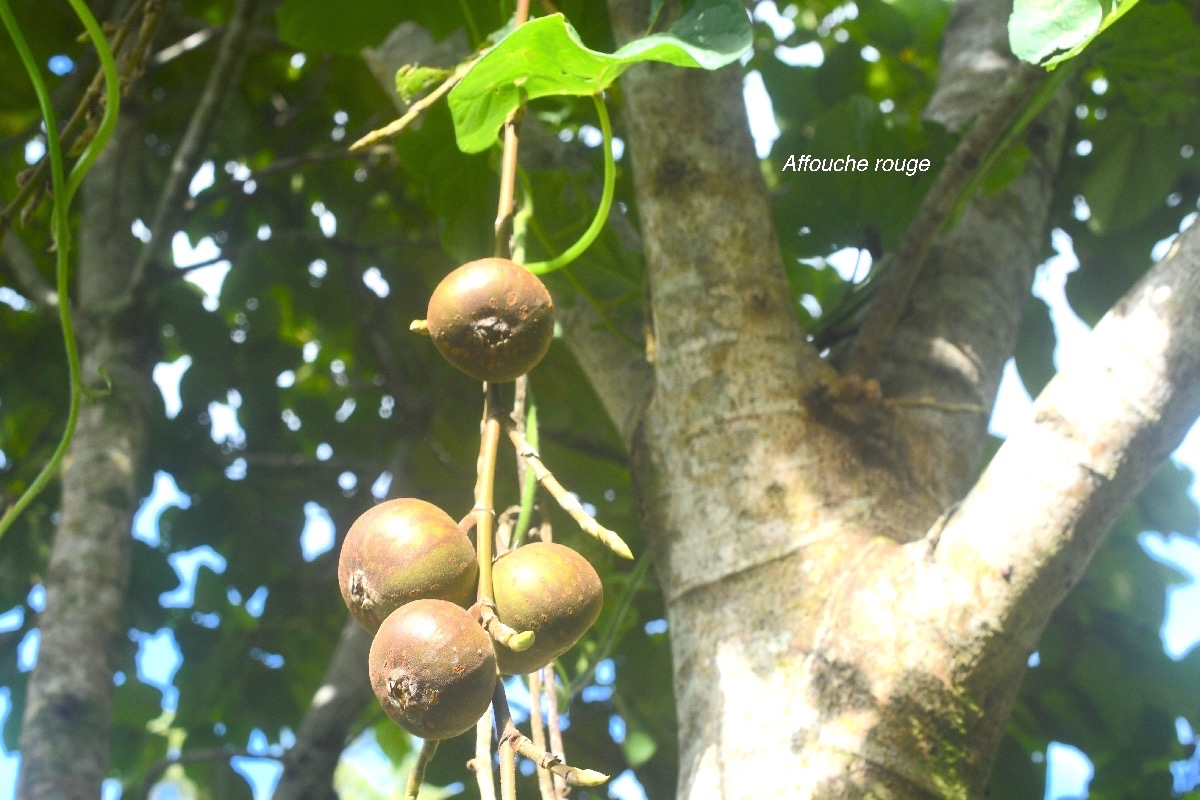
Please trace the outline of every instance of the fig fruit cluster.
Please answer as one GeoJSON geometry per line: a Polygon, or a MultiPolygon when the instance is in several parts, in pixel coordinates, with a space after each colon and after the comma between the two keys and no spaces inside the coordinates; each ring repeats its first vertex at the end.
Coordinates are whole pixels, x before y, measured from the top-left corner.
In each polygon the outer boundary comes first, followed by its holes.
{"type": "Polygon", "coordinates": [[[352,615],[374,635],[369,658],[369,677],[376,696],[389,717],[410,733],[425,739],[448,739],[469,730],[488,709],[500,674],[525,674],[541,668],[573,646],[597,619],[603,602],[602,584],[593,567],[575,551],[555,543],[533,543],[508,552],[493,563],[492,578],[497,618],[515,630],[535,633],[533,646],[518,653],[492,639],[469,608],[477,592],[478,572],[475,550],[465,532],[440,508],[417,498],[388,500],[366,511],[351,527],[341,549],[338,572],[341,593],[352,615]]]}
{"type": "Polygon", "coordinates": [[[553,302],[542,280],[521,266],[505,258],[484,258],[467,263],[448,274],[435,289],[428,304],[426,324],[435,347],[452,364],[475,379],[492,383],[510,382],[532,370],[546,354],[554,334],[553,302]]]}

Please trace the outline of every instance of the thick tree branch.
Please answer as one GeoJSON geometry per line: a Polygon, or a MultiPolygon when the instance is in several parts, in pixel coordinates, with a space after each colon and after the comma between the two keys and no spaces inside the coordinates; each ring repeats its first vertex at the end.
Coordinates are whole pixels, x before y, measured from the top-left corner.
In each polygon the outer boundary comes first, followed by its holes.
{"type": "MultiPolygon", "coordinates": [[[[977,473],[987,433],[987,414],[962,414],[939,409],[973,406],[991,409],[1005,362],[1011,357],[1036,268],[1045,250],[1045,222],[1057,172],[1069,108],[1068,97],[1060,91],[1042,116],[1027,127],[1023,141],[1029,152],[1022,173],[997,192],[976,195],[963,209],[957,222],[930,242],[926,235],[942,225],[930,223],[911,250],[907,239],[865,322],[857,353],[881,347],[878,358],[860,356],[855,366],[881,382],[886,396],[920,402],[899,409],[888,444],[896,461],[904,463],[904,477],[943,508],[962,497],[977,473]],[[906,284],[893,292],[894,280],[906,284]]],[[[978,119],[964,144],[981,137],[981,148],[969,148],[970,159],[948,170],[960,179],[971,176],[971,159],[981,157],[1011,119],[1038,78],[1026,68],[1016,66],[1008,46],[1007,23],[1010,5],[992,0],[965,0],[956,4],[945,34],[938,85],[926,115],[951,129],[961,129],[972,119],[978,119]],[[989,110],[996,87],[1016,71],[1024,76],[1006,103],[989,110]]],[[[929,219],[939,219],[954,192],[933,204],[941,210],[929,219]]]]}
{"type": "MultiPolygon", "coordinates": [[[[364,707],[370,704],[373,694],[367,675],[367,666],[371,637],[353,618],[347,618],[322,682],[296,735],[296,742],[283,758],[284,770],[273,800],[337,800],[333,785],[334,773],[352,726],[364,707]]],[[[407,383],[394,342],[381,333],[388,326],[371,324],[373,316],[368,313],[355,318],[362,340],[375,353],[390,391],[408,411],[406,427],[398,430],[391,468],[393,475],[392,496],[414,496],[411,459],[413,450],[426,430],[428,399],[425,393],[407,383]]],[[[351,264],[341,272],[351,293],[362,290],[362,283],[350,279],[351,264]]]]}
{"type": "Polygon", "coordinates": [[[49,308],[54,308],[59,300],[55,287],[42,276],[37,267],[36,258],[15,231],[10,230],[3,235],[3,253],[19,289],[37,304],[49,308]]]}
{"type": "Polygon", "coordinates": [[[1031,419],[1010,437],[940,535],[932,557],[957,582],[971,585],[971,612],[1005,637],[1031,649],[1054,608],[1080,576],[1115,519],[1177,445],[1200,414],[1200,226],[1194,224],[1179,237],[1170,254],[1156,266],[1107,314],[1090,336],[1085,356],[1062,370],[1035,401],[1031,419]]]}
{"type": "Polygon", "coordinates": [[[181,752],[177,756],[161,759],[148,767],[137,793],[137,800],[149,800],[151,793],[168,769],[176,765],[217,761],[228,762],[235,758],[265,758],[262,754],[245,749],[223,748],[212,748],[181,752]]]}
{"type": "Polygon", "coordinates": [[[371,640],[370,634],[352,617],[347,617],[334,654],[330,661],[323,679],[296,734],[296,742],[282,758],[284,769],[273,800],[336,800],[337,795],[332,786],[332,778],[350,730],[371,698],[372,692],[367,673],[367,663],[371,640]]]}
{"type": "Polygon", "coordinates": [[[1002,138],[1008,125],[1017,117],[1044,79],[1044,71],[1026,64],[1015,65],[1003,90],[980,115],[952,153],[924,199],[886,271],[847,357],[846,371],[861,375],[869,375],[902,317],[934,241],[954,210],[963,193],[992,150],[1002,138]]]}

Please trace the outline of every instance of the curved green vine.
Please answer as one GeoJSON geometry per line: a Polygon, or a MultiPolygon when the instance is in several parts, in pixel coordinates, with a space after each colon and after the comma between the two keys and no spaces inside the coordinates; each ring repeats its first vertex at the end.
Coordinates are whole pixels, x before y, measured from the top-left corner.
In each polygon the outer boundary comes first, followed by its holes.
{"type": "Polygon", "coordinates": [[[545,274],[563,268],[578,258],[594,242],[606,223],[615,193],[615,164],[612,148],[612,134],[611,123],[602,96],[596,93],[593,97],[602,132],[604,165],[602,196],[596,213],[591,223],[577,241],[555,258],[545,261],[524,264],[534,274],[545,274]]]}
{"type": "Polygon", "coordinates": [[[66,173],[56,119],[48,90],[36,61],[12,12],[8,0],[0,0],[0,18],[12,39],[33,86],[45,124],[47,152],[51,167],[51,181],[53,189],[52,232],[56,253],[56,288],[60,321],[68,364],[70,391],[70,402],[65,430],[51,458],[19,498],[0,518],[0,539],[15,520],[45,487],[59,468],[73,437],[77,425],[84,388],[69,298],[70,203],[81,182],[115,129],[120,100],[120,85],[116,62],[100,27],[83,0],[69,0],[97,51],[106,82],[106,102],[103,116],[96,134],[76,163],[68,177],[66,173]]]}
{"type": "Polygon", "coordinates": [[[105,81],[105,101],[104,112],[95,136],[85,149],[72,169],[68,182],[64,206],[68,207],[84,177],[91,168],[99,154],[109,141],[115,129],[118,117],[121,95],[121,87],[117,64],[101,27],[87,6],[85,0],[69,0],[74,11],[84,26],[89,38],[96,49],[105,81]]]}

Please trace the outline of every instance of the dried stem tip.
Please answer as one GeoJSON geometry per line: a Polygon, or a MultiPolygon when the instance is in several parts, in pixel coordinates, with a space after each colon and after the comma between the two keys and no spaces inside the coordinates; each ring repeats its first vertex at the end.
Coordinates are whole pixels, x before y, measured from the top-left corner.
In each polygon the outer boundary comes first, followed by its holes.
{"type": "Polygon", "coordinates": [[[633,556],[627,545],[617,533],[601,525],[585,511],[576,497],[566,490],[542,462],[537,452],[529,443],[509,418],[506,422],[508,434],[518,454],[527,464],[538,480],[570,516],[576,521],[580,528],[600,541],[621,557],[632,560],[633,556]]]}

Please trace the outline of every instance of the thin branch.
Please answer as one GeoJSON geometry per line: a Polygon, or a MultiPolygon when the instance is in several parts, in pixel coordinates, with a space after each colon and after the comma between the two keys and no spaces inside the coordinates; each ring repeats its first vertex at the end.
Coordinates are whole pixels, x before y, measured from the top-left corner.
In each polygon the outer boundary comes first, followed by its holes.
{"type": "MultiPolygon", "coordinates": [[[[543,693],[543,686],[541,669],[527,675],[528,688],[531,697],[530,714],[531,737],[535,746],[542,750],[547,750],[546,736],[543,724],[541,708],[541,700],[543,693]]],[[[555,800],[555,791],[552,774],[547,770],[538,767],[537,772],[539,788],[542,800],[555,800]]]]}
{"type": "Polygon", "coordinates": [[[211,748],[181,752],[176,755],[159,760],[148,767],[138,790],[137,797],[141,800],[146,800],[155,786],[170,767],[177,765],[215,761],[228,761],[238,757],[279,760],[277,756],[255,752],[242,748],[211,748]]]}
{"type": "Polygon", "coordinates": [[[262,0],[238,0],[231,20],[219,45],[214,63],[173,159],[166,182],[156,204],[150,223],[151,241],[141,252],[132,270],[130,292],[136,292],[143,281],[149,264],[163,254],[185,213],[183,201],[190,183],[203,158],[221,108],[226,98],[239,79],[245,62],[245,42],[262,0]]]}
{"type": "Polygon", "coordinates": [[[516,800],[516,754],[511,739],[502,737],[499,742],[500,779],[501,793],[502,800],[516,800]]]}
{"type": "Polygon", "coordinates": [[[362,150],[400,133],[427,109],[433,105],[451,90],[462,79],[481,56],[477,56],[463,63],[438,87],[423,98],[413,103],[405,114],[385,127],[369,133],[350,145],[349,150],[353,152],[362,150]]]}
{"type": "Polygon", "coordinates": [[[159,50],[152,58],[153,65],[157,67],[165,64],[176,58],[202,46],[208,43],[221,29],[217,27],[207,27],[192,33],[175,43],[159,50]]]}
{"type": "Polygon", "coordinates": [[[439,744],[439,740],[424,740],[423,744],[408,779],[405,794],[405,800],[418,800],[419,791],[424,779],[425,772],[435,754],[439,744]]]}
{"type": "Polygon", "coordinates": [[[394,151],[387,145],[351,153],[341,149],[326,149],[278,159],[267,166],[252,172],[245,178],[236,178],[208,187],[184,202],[184,210],[189,214],[223,197],[238,191],[243,191],[247,184],[260,182],[266,177],[308,166],[351,159],[394,156],[394,151]]]}
{"type": "Polygon", "coordinates": [[[597,539],[618,555],[627,559],[633,559],[632,553],[626,544],[617,533],[601,525],[585,511],[577,498],[565,489],[542,462],[539,455],[516,428],[510,417],[505,421],[508,434],[520,457],[524,459],[540,483],[555,499],[564,510],[576,521],[580,528],[597,539]]]}
{"type": "Polygon", "coordinates": [[[610,777],[594,770],[572,767],[564,762],[560,757],[536,747],[532,741],[518,730],[512,720],[502,682],[498,682],[493,698],[493,705],[497,726],[500,731],[500,745],[510,744],[516,752],[532,761],[537,765],[564,779],[569,786],[600,786],[610,777]]]}
{"type": "MultiPolygon", "coordinates": [[[[126,15],[113,31],[110,47],[115,54],[124,46],[135,22],[141,17],[137,38],[126,54],[122,56],[119,68],[122,93],[126,93],[136,77],[141,73],[146,53],[166,9],[166,4],[160,0],[145,0],[130,6],[126,15]]],[[[78,152],[89,145],[98,129],[97,121],[105,103],[106,84],[102,69],[98,68],[94,77],[78,102],[72,115],[63,127],[61,135],[64,152],[78,152]]],[[[47,188],[50,161],[48,153],[37,163],[24,172],[18,194],[0,213],[0,234],[6,232],[19,213],[24,223],[37,208],[47,188]]]]}
{"type": "Polygon", "coordinates": [[[633,606],[633,600],[646,576],[651,562],[649,549],[638,558],[628,584],[601,638],[601,644],[590,660],[589,667],[581,677],[571,682],[567,689],[568,698],[572,699],[592,682],[599,663],[608,657],[609,653],[626,615],[633,606]]]}
{"type": "Polygon", "coordinates": [[[494,549],[494,486],[498,443],[501,425],[499,418],[499,392],[495,385],[486,383],[483,419],[481,425],[481,442],[477,465],[477,478],[474,496],[474,508],[479,569],[478,601],[481,607],[495,608],[495,604],[492,584],[492,565],[494,549]]]}
{"type": "Polygon", "coordinates": [[[908,307],[908,300],[935,240],[979,170],[1044,81],[1044,70],[1021,63],[1013,71],[1004,90],[993,104],[979,116],[951,155],[924,199],[895,254],[891,259],[847,357],[846,372],[865,376],[871,373],[879,356],[908,307]]]}
{"type": "Polygon", "coordinates": [[[491,759],[492,729],[492,716],[486,712],[477,723],[477,731],[475,751],[475,755],[467,764],[468,769],[472,770],[475,774],[481,800],[495,800],[495,789],[491,759]]]}
{"type": "MultiPolygon", "coordinates": [[[[543,683],[547,700],[547,723],[549,738],[550,751],[565,759],[565,751],[559,719],[558,700],[556,685],[557,678],[553,662],[542,668],[543,678],[543,683]]],[[[554,774],[553,779],[556,795],[559,799],[566,798],[570,790],[564,778],[558,774],[554,774]]]]}

